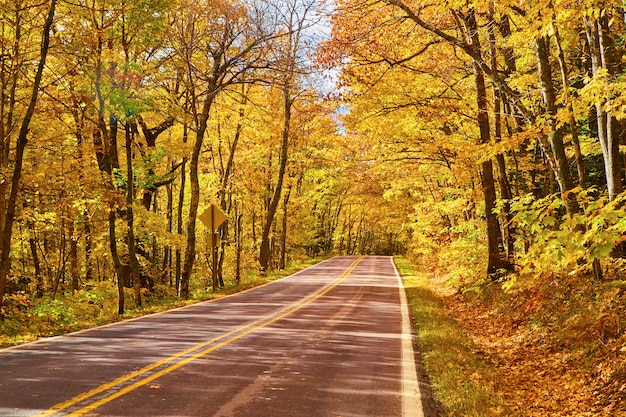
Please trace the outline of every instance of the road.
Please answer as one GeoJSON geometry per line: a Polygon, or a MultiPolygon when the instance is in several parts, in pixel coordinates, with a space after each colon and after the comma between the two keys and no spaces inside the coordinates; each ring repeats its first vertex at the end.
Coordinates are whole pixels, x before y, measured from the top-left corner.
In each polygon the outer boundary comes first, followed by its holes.
{"type": "Polygon", "coordinates": [[[0,352],[0,416],[251,416],[258,417],[299,416],[423,416],[421,396],[416,375],[409,321],[399,278],[390,257],[336,257],[279,281],[235,295],[167,312],[40,341],[0,352]]]}

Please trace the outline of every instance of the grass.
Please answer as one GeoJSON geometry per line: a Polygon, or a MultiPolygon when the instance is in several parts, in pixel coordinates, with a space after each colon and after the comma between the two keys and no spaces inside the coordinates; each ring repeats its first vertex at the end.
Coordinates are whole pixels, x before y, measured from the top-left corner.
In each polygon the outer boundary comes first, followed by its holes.
{"type": "Polygon", "coordinates": [[[436,399],[443,410],[441,415],[460,416],[472,416],[511,415],[506,403],[497,393],[495,389],[498,377],[487,360],[483,359],[471,341],[464,333],[456,320],[449,315],[439,295],[433,291],[427,274],[412,265],[405,258],[395,258],[395,262],[402,276],[418,336],[418,345],[421,352],[424,367],[431,381],[436,399]]]}

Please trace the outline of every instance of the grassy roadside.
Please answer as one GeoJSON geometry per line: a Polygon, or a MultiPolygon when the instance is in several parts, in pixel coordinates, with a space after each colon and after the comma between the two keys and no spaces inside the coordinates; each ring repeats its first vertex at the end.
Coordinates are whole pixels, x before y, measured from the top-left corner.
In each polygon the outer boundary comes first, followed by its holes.
{"type": "Polygon", "coordinates": [[[225,287],[213,292],[209,289],[196,289],[188,301],[167,293],[167,289],[164,285],[155,294],[145,293],[142,307],[136,307],[134,303],[132,289],[128,289],[126,296],[126,310],[123,316],[117,315],[117,288],[113,282],[100,283],[92,285],[73,294],[60,294],[53,298],[47,296],[36,300],[30,300],[23,294],[14,294],[10,300],[13,311],[0,325],[0,349],[33,341],[41,338],[54,336],[165,311],[208,300],[219,298],[269,283],[292,274],[321,261],[321,258],[290,262],[286,269],[273,271],[264,276],[256,272],[250,272],[243,277],[241,283],[227,282],[225,287]]]}
{"type": "Polygon", "coordinates": [[[486,283],[472,291],[465,293],[446,285],[445,276],[440,276],[437,271],[427,271],[400,258],[396,258],[413,312],[425,369],[432,382],[433,390],[443,409],[440,415],[456,416],[569,417],[626,417],[626,293],[620,280],[595,281],[584,275],[557,276],[549,274],[524,277],[507,289],[500,283],[486,283]]]}
{"type": "Polygon", "coordinates": [[[402,277],[418,335],[418,345],[421,352],[424,367],[431,381],[436,398],[442,408],[441,415],[458,416],[467,416],[514,415],[504,400],[496,391],[499,377],[490,363],[481,357],[480,353],[458,323],[448,312],[439,295],[434,291],[426,273],[411,265],[406,259],[397,257],[393,259],[402,277]]]}

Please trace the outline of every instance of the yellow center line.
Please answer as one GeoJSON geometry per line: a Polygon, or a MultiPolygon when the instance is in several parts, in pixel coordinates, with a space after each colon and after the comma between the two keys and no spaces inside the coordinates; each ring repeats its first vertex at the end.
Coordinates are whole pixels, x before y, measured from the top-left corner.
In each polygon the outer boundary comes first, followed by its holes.
{"type": "Polygon", "coordinates": [[[156,379],[169,373],[187,364],[250,334],[266,327],[286,317],[310,304],[324,295],[347,278],[362,260],[364,255],[357,259],[340,275],[334,281],[302,299],[273,313],[233,330],[168,357],[81,394],[71,399],[54,406],[50,409],[37,415],[36,417],[49,417],[102,393],[167,364],[171,362],[175,363],[151,374],[81,408],[66,415],[76,417],[81,416],[156,379]]]}

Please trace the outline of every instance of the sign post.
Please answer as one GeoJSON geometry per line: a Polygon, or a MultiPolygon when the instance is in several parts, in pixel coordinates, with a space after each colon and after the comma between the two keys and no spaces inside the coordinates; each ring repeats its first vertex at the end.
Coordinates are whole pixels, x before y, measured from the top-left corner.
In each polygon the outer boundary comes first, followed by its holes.
{"type": "Polygon", "coordinates": [[[212,279],[213,291],[216,291],[217,287],[217,248],[219,244],[219,236],[218,232],[219,228],[227,219],[227,217],[216,205],[212,204],[209,208],[204,211],[199,217],[208,229],[211,236],[212,273],[212,279]]]}

